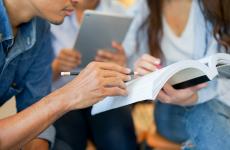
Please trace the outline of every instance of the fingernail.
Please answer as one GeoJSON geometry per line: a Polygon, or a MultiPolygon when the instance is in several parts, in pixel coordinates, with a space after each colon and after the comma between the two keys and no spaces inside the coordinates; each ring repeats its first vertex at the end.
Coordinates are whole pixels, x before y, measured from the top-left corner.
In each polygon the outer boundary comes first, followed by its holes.
{"type": "Polygon", "coordinates": [[[130,68],[126,68],[126,70],[127,74],[131,73],[131,69],[130,68]]]}
{"type": "Polygon", "coordinates": [[[134,72],[134,75],[139,75],[139,73],[138,72],[134,72]]]}

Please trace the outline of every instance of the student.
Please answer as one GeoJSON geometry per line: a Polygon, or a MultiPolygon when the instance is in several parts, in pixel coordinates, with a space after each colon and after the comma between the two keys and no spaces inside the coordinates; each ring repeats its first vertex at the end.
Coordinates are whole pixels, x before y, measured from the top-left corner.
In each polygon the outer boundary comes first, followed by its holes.
{"type": "MultiPolygon", "coordinates": [[[[51,67],[52,51],[44,46],[49,46],[46,42],[50,43],[49,36],[49,25],[42,18],[46,19],[52,23],[59,24],[63,22],[64,17],[68,15],[73,10],[78,0],[39,0],[0,0],[0,74],[0,103],[1,105],[13,96],[16,96],[17,109],[21,112],[17,114],[0,120],[0,149],[21,149],[57,119],[71,110],[85,108],[99,101],[109,95],[127,95],[124,82],[132,77],[126,75],[131,71],[116,64],[94,62],[90,64],[82,71],[80,75],[67,85],[47,96],[50,90],[51,84],[51,67]]],[[[39,149],[47,149],[48,145],[41,147],[40,142],[36,142],[39,149]]]]}
{"type": "MultiPolygon", "coordinates": [[[[123,150],[136,148],[136,139],[130,109],[129,107],[126,107],[111,111],[95,116],[91,116],[91,107],[89,107],[84,109],[73,111],[63,116],[62,118],[55,122],[56,132],[57,130],[56,137],[57,137],[56,142],[54,149],[67,149],[67,147],[78,150],[86,150],[87,142],[90,138],[98,149],[123,150]]],[[[53,25],[51,26],[52,38],[52,44],[56,54],[57,55],[54,61],[52,66],[54,75],[54,79],[53,88],[57,89],[61,87],[73,79],[70,77],[60,77],[60,71],[67,71],[76,70],[81,61],[81,55],[78,51],[73,49],[74,44],[78,33],[80,24],[83,16],[83,12],[87,9],[94,9],[98,11],[108,12],[106,11],[115,12],[123,7],[117,5],[118,3],[113,3],[109,4],[99,0],[79,0],[75,13],[66,18],[63,24],[59,26],[53,25]]],[[[105,50],[101,50],[96,58],[97,61],[108,61],[116,63],[125,67],[126,63],[126,56],[124,50],[119,48],[122,46],[114,42],[113,47],[118,50],[112,54],[108,53],[107,54],[105,50]],[[113,59],[104,59],[103,55],[113,55],[113,59]]]]}
{"type": "MultiPolygon", "coordinates": [[[[230,0],[199,0],[173,1],[164,0],[160,1],[154,0],[142,0],[132,10],[136,17],[130,30],[125,47],[131,59],[131,65],[137,59],[134,66],[135,70],[142,76],[156,70],[159,63],[163,66],[185,59],[198,59],[220,52],[230,53],[230,0]]],[[[158,95],[158,101],[156,103],[155,116],[158,132],[168,139],[180,144],[185,143],[185,148],[192,148],[200,150],[228,150],[230,146],[230,95],[229,93],[230,83],[229,79],[216,79],[216,80],[189,88],[181,90],[174,90],[171,85],[166,84],[158,95]]]]}

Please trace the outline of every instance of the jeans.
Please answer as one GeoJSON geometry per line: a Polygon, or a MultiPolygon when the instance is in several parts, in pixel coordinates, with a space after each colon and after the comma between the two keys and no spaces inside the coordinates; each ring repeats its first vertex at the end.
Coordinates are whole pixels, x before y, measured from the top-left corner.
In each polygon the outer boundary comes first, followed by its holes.
{"type": "MultiPolygon", "coordinates": [[[[181,144],[187,141],[191,142],[193,149],[198,150],[230,150],[230,108],[219,101],[215,99],[211,100],[211,101],[198,105],[190,107],[183,107],[165,104],[158,102],[156,103],[156,107],[154,115],[155,115],[155,119],[158,131],[161,135],[170,140],[181,144]]],[[[190,149],[185,147],[184,147],[184,149],[190,149]]]]}
{"type": "MultiPolygon", "coordinates": [[[[57,134],[57,143],[59,146],[55,145],[55,150],[58,150],[60,146],[68,145],[72,150],[86,150],[87,140],[90,138],[98,150],[133,150],[137,149],[136,138],[134,129],[133,122],[131,115],[131,111],[129,107],[125,107],[117,109],[113,110],[93,116],[91,116],[91,108],[73,111],[64,116],[60,119],[54,124],[56,128],[57,134]],[[66,144],[60,144],[64,142],[66,144]]],[[[61,148],[64,149],[66,148],[61,148]]]]}

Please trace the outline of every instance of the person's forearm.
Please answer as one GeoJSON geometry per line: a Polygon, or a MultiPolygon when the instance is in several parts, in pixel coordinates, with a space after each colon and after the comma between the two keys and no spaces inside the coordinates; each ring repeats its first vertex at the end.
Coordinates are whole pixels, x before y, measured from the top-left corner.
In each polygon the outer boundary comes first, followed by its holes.
{"type": "Polygon", "coordinates": [[[0,149],[10,149],[19,148],[21,147],[32,139],[34,138],[41,132],[45,129],[58,118],[68,111],[68,109],[64,102],[64,99],[62,102],[62,96],[56,92],[44,98],[40,101],[30,107],[19,113],[11,117],[9,117],[5,119],[0,120],[0,149]]]}
{"type": "Polygon", "coordinates": [[[67,112],[72,110],[86,108],[98,102],[108,96],[126,96],[128,92],[125,87],[126,87],[124,82],[130,80],[131,78],[130,74],[131,70],[127,68],[122,67],[113,63],[106,63],[92,62],[73,80],[69,83],[30,107],[16,115],[2,120],[0,120],[0,149],[9,149],[18,148],[22,146],[35,137],[57,119],[67,112]]]}

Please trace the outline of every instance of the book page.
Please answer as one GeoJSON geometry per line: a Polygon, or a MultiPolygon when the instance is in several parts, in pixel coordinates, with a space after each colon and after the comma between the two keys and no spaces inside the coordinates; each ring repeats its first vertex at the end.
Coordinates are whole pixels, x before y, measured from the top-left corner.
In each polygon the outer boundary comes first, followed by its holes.
{"type": "Polygon", "coordinates": [[[124,96],[108,97],[103,100],[100,102],[94,105],[92,111],[92,115],[102,112],[112,109],[124,106],[144,100],[154,100],[155,98],[153,95],[154,88],[156,88],[159,86],[155,85],[162,81],[159,80],[161,79],[160,77],[162,74],[163,70],[158,70],[158,71],[151,73],[147,75],[134,80],[127,83],[128,96],[124,96]]]}
{"type": "MultiPolygon", "coordinates": [[[[190,68],[191,70],[193,67],[193,72],[200,71],[198,72],[203,71],[203,74],[207,75],[208,79],[212,79],[216,74],[212,74],[212,73],[207,66],[197,61],[191,60],[186,60],[171,65],[139,78],[134,80],[127,83],[128,96],[124,96],[108,97],[93,106],[92,111],[92,115],[98,114],[98,113],[113,109],[131,104],[141,101],[146,100],[155,100],[159,92],[166,82],[177,73],[190,68]]],[[[198,74],[194,74],[192,77],[193,79],[193,76],[198,74]]],[[[185,74],[187,73],[186,71],[185,74]]]]}
{"type": "Polygon", "coordinates": [[[228,65],[222,65],[217,67],[220,77],[230,78],[230,64],[228,65]]]}
{"type": "Polygon", "coordinates": [[[220,66],[225,65],[230,65],[230,55],[225,53],[218,53],[216,54],[211,57],[211,61],[209,63],[209,67],[213,68],[211,69],[216,69],[220,66]]]}

